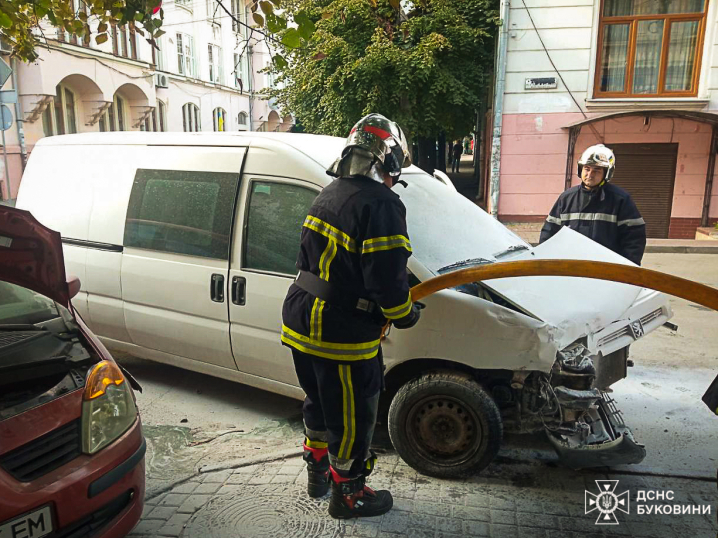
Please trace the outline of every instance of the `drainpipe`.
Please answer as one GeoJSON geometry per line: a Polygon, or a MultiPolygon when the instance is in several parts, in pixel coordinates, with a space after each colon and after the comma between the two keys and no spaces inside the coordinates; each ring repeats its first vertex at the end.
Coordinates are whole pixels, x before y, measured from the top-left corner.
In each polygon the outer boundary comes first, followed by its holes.
{"type": "Polygon", "coordinates": [[[502,122],[503,102],[505,87],[507,44],[508,46],[508,24],[510,5],[508,0],[502,0],[502,15],[496,59],[497,64],[494,101],[494,121],[491,154],[490,189],[491,197],[491,213],[494,218],[498,218],[499,190],[502,122]]]}
{"type": "Polygon", "coordinates": [[[13,89],[16,91],[17,97],[15,105],[15,115],[16,125],[20,149],[21,151],[21,171],[24,172],[27,161],[27,151],[25,142],[24,127],[24,114],[22,110],[20,99],[20,91],[18,86],[17,71],[17,61],[14,57],[11,62],[12,72],[12,77],[13,89]]]}
{"type": "Polygon", "coordinates": [[[248,75],[248,79],[249,113],[249,131],[252,132],[253,130],[252,122],[253,114],[253,81],[254,83],[253,74],[253,46],[248,46],[247,58],[249,77],[248,75]]]}

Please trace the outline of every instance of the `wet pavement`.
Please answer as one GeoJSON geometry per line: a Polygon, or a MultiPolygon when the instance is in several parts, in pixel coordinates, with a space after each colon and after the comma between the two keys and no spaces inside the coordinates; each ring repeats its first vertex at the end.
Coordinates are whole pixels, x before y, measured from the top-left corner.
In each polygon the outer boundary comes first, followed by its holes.
{"type": "Polygon", "coordinates": [[[391,450],[380,455],[379,466],[369,480],[373,488],[389,488],[395,499],[394,510],[380,517],[346,521],[332,520],[327,513],[328,496],[317,500],[307,497],[304,464],[297,450],[296,455],[283,454],[272,461],[252,464],[248,462],[224,469],[200,472],[159,494],[147,498],[143,519],[130,536],[158,536],[195,538],[274,537],[354,537],[387,538],[409,537],[456,538],[463,536],[489,537],[594,538],[601,536],[618,536],[648,538],[715,538],[718,529],[715,512],[718,498],[715,482],[625,474],[608,474],[505,461],[496,462],[480,475],[461,480],[441,480],[421,475],[406,465],[391,450]],[[595,480],[618,480],[613,492],[620,497],[627,490],[630,501],[627,512],[613,509],[617,524],[597,525],[598,509],[586,513],[585,503],[600,492],[595,480]],[[639,503],[651,514],[638,514],[638,491],[651,491],[665,500],[639,503]],[[683,515],[666,514],[677,506],[692,513],[683,515]],[[709,506],[711,514],[703,514],[709,506]]]}

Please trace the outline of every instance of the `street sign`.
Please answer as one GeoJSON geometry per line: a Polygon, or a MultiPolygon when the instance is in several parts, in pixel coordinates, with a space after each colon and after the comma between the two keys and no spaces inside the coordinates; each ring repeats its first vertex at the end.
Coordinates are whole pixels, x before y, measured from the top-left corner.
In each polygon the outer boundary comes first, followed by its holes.
{"type": "Polygon", "coordinates": [[[4,85],[12,73],[12,69],[2,60],[0,60],[0,89],[4,85]]]}
{"type": "Polygon", "coordinates": [[[14,104],[18,102],[17,99],[17,92],[14,90],[0,90],[0,103],[14,104]]]}
{"type": "Polygon", "coordinates": [[[0,128],[4,131],[8,130],[13,124],[13,117],[11,112],[9,108],[4,105],[0,105],[0,115],[1,123],[0,128]]]}

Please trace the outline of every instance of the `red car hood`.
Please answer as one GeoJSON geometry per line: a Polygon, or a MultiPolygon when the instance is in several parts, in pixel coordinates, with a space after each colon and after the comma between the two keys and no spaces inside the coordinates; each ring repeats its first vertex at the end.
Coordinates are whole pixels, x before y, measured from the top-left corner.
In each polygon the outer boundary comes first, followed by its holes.
{"type": "Polygon", "coordinates": [[[70,304],[70,296],[66,276],[60,234],[47,228],[41,224],[27,211],[0,205],[0,280],[19,285],[37,292],[69,308],[70,304]]]}

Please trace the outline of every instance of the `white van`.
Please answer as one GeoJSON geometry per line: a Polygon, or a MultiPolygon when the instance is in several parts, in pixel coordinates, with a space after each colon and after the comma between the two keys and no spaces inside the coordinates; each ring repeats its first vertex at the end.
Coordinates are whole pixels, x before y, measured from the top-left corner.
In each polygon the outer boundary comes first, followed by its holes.
{"type": "MultiPolygon", "coordinates": [[[[281,305],[294,276],[302,223],[316,194],[332,180],[324,171],[342,150],[344,139],[303,134],[251,133],[95,133],[43,138],[34,148],[21,184],[17,206],[31,211],[40,222],[62,234],[67,271],[81,278],[81,292],[72,300],[76,310],[108,347],[149,359],[236,381],[300,399],[304,396],[297,382],[289,349],[280,345],[281,305]]],[[[627,375],[627,346],[672,317],[666,296],[652,291],[605,281],[558,277],[529,277],[478,282],[429,296],[420,323],[412,330],[390,332],[384,342],[387,388],[382,409],[388,416],[391,439],[403,459],[422,473],[445,477],[462,476],[485,467],[498,452],[503,431],[546,431],[564,462],[577,467],[640,462],[646,450],[636,442],[604,390],[627,375]]],[[[498,261],[546,258],[588,259],[630,264],[627,260],[567,228],[535,249],[459,194],[414,166],[401,175],[409,187],[394,187],[407,207],[408,229],[414,252],[409,262],[411,284],[457,269],[498,261]]]]}

